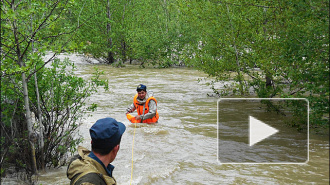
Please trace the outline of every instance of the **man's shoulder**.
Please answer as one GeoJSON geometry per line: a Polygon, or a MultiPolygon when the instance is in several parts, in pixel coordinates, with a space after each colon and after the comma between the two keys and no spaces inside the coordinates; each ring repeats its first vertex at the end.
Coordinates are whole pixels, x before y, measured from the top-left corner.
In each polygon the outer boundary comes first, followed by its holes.
{"type": "Polygon", "coordinates": [[[147,104],[155,104],[156,105],[157,104],[157,100],[153,97],[149,97],[147,102],[149,103],[147,104]]]}
{"type": "Polygon", "coordinates": [[[102,176],[104,175],[97,173],[89,173],[81,177],[76,181],[75,185],[105,185],[107,184],[102,176]]]}

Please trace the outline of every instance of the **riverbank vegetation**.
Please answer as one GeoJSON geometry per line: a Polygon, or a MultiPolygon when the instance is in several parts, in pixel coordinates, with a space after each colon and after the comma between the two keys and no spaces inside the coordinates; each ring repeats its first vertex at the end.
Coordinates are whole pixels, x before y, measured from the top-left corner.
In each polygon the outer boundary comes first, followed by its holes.
{"type": "Polygon", "coordinates": [[[96,92],[99,86],[103,86],[108,89],[108,81],[98,79],[102,73],[96,70],[92,79],[88,81],[74,75],[75,68],[74,64],[67,60],[61,61],[55,56],[66,47],[77,27],[67,26],[61,20],[65,19],[68,9],[73,8],[72,2],[50,1],[1,1],[1,136],[0,140],[1,148],[0,164],[1,168],[1,176],[10,173],[25,173],[24,180],[32,184],[34,183],[33,174],[37,174],[38,170],[43,170],[47,167],[57,167],[65,164],[66,156],[69,152],[73,153],[76,149],[77,144],[81,141],[80,137],[76,137],[74,133],[82,122],[83,115],[96,109],[96,105],[86,106],[86,100],[91,94],[96,92]],[[45,57],[47,51],[53,51],[49,58],[45,57]]]}
{"type": "Polygon", "coordinates": [[[312,128],[329,126],[329,5],[329,1],[307,1],[291,0],[278,2],[268,1],[261,2],[252,0],[243,2],[234,0],[226,1],[173,1],[169,0],[161,1],[146,0],[137,2],[128,0],[126,1],[115,1],[83,2],[84,6],[72,14],[79,15],[79,19],[73,21],[87,24],[78,30],[76,40],[82,43],[74,49],[104,59],[105,63],[113,64],[115,60],[117,66],[122,66],[124,62],[141,61],[141,66],[150,65],[159,67],[182,66],[189,66],[205,72],[215,79],[211,87],[218,96],[236,95],[241,97],[253,95],[260,98],[307,98],[310,104],[310,124],[312,128]],[[225,89],[217,89],[215,84],[229,81],[234,82],[225,89]],[[85,7],[93,7],[89,9],[85,7]]]}
{"type": "Polygon", "coordinates": [[[1,1],[1,156],[0,161],[2,175],[7,163],[15,163],[18,169],[24,169],[31,174],[47,166],[58,166],[63,153],[69,149],[73,149],[79,141],[72,139],[71,135],[79,124],[78,118],[87,111],[83,105],[87,97],[96,91],[97,86],[107,86],[107,82],[99,80],[100,72],[96,71],[95,79],[86,81],[76,77],[65,68],[72,67],[69,63],[56,60],[56,55],[62,52],[74,52],[83,53],[104,63],[121,66],[128,62],[137,61],[141,63],[141,67],[149,65],[158,67],[187,66],[202,70],[215,80],[211,84],[215,94],[222,96],[238,96],[243,97],[251,94],[261,98],[307,98],[310,106],[310,128],[327,127],[329,123],[329,2],[324,0],[311,1],[289,0],[275,2],[250,0],[246,1],[229,0],[225,1],[145,0],[138,1],[126,0],[61,0],[51,1],[23,0],[13,1],[1,1]],[[226,81],[234,82],[225,89],[218,89],[216,84],[226,81]],[[46,59],[43,58],[48,50],[55,54],[46,59]]]}

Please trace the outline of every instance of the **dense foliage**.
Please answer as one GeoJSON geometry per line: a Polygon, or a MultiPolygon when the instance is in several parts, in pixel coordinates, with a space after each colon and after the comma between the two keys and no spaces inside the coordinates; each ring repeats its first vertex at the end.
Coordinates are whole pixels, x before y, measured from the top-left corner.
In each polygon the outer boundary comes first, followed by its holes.
{"type": "Polygon", "coordinates": [[[252,93],[261,98],[271,98],[275,97],[288,98],[307,98],[310,103],[311,112],[310,116],[311,126],[328,125],[329,117],[329,22],[329,1],[282,1],[278,2],[270,1],[244,1],[203,2],[197,1],[193,3],[182,5],[181,12],[185,15],[186,19],[200,37],[195,42],[195,47],[190,64],[204,71],[211,76],[216,78],[215,82],[232,81],[228,88],[222,89],[213,89],[221,95],[248,95],[252,93]]]}
{"type": "MultiPolygon", "coordinates": [[[[103,84],[107,86],[104,82],[97,84],[100,73],[96,72],[93,78],[94,82],[89,82],[81,78],[74,75],[75,67],[67,60],[63,62],[55,59],[52,63],[50,68],[41,69],[37,74],[38,88],[40,95],[40,103],[37,100],[34,81],[29,81],[28,85],[30,106],[31,111],[35,118],[33,121],[33,133],[35,137],[33,143],[36,148],[36,161],[39,168],[43,165],[50,167],[56,167],[65,164],[66,154],[75,152],[78,144],[81,140],[80,137],[74,134],[82,122],[82,119],[87,112],[94,111],[96,107],[94,104],[89,107],[85,106],[85,101],[91,94],[96,92],[97,86],[103,84]],[[41,149],[40,139],[41,133],[44,142],[43,147],[41,149]],[[38,113],[38,105],[41,109],[41,114],[38,113]],[[42,121],[41,126],[37,122],[42,121]]],[[[24,104],[22,96],[20,84],[20,75],[11,75],[2,77],[1,100],[1,145],[3,162],[1,166],[4,170],[9,165],[16,164],[16,168],[29,172],[33,171],[30,152],[28,152],[29,140],[25,115],[24,104]]]]}
{"type": "Polygon", "coordinates": [[[101,73],[96,71],[92,81],[87,81],[74,75],[75,66],[68,61],[60,61],[55,56],[67,47],[77,27],[68,25],[64,20],[68,10],[74,6],[73,1],[1,1],[1,139],[1,150],[0,163],[2,176],[11,165],[17,171],[29,173],[28,180],[39,169],[49,166],[57,167],[64,164],[63,157],[68,152],[74,152],[81,138],[74,136],[75,131],[81,123],[81,119],[86,112],[95,110],[96,104],[89,107],[85,105],[86,99],[97,90],[98,86],[108,87],[108,82],[99,79],[101,73]],[[46,53],[51,54],[45,57],[46,53]]]}

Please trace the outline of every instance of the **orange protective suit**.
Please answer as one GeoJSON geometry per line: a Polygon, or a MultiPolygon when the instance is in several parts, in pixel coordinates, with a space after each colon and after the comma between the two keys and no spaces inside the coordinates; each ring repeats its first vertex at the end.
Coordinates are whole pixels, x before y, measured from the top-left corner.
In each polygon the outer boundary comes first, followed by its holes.
{"type": "MultiPolygon", "coordinates": [[[[142,115],[146,114],[149,112],[149,102],[150,100],[154,100],[156,103],[157,106],[157,100],[153,97],[149,97],[145,103],[145,107],[144,105],[140,105],[138,101],[137,100],[138,95],[136,94],[134,97],[134,98],[133,102],[138,114],[138,115],[142,115]],[[144,114],[143,113],[143,106],[144,108],[144,114]]],[[[150,124],[155,123],[158,121],[159,117],[158,111],[156,109],[156,115],[152,118],[146,119],[142,121],[142,123],[146,123],[150,124]]],[[[136,120],[134,116],[130,114],[126,114],[128,120],[133,123],[141,123],[141,120],[136,120]]]]}

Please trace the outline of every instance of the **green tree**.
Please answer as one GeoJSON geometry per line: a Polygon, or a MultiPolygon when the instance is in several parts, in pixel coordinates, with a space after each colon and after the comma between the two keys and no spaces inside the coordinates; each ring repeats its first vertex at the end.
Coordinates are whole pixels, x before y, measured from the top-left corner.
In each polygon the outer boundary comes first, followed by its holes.
{"type": "Polygon", "coordinates": [[[145,64],[168,66],[172,64],[172,58],[178,63],[179,53],[184,45],[182,44],[179,30],[181,26],[178,21],[178,9],[175,1],[170,0],[160,1],[145,0],[141,1],[122,0],[112,1],[101,1],[81,1],[82,9],[73,10],[72,14],[74,14],[72,21],[77,22],[82,26],[77,33],[76,42],[77,44],[75,48],[78,52],[87,54],[102,61],[110,64],[117,60],[120,64],[129,60],[137,60],[145,64]],[[108,58],[111,54],[112,59],[108,58]]]}
{"type": "MultiPolygon", "coordinates": [[[[67,23],[64,16],[70,15],[70,8],[76,8],[74,1],[65,0],[45,1],[24,0],[22,1],[1,1],[1,137],[1,168],[5,167],[9,163],[16,163],[18,169],[22,168],[31,175],[44,165],[57,166],[59,160],[65,153],[66,148],[73,148],[79,140],[71,136],[79,123],[78,119],[86,110],[82,108],[87,97],[96,90],[96,86],[107,85],[106,81],[100,81],[98,71],[92,82],[87,82],[80,78],[75,77],[72,73],[68,73],[65,69],[69,64],[62,65],[54,57],[64,49],[78,26],[67,23]],[[42,58],[48,51],[53,51],[52,55],[46,62],[42,58]],[[51,69],[44,67],[51,63],[51,69]],[[38,120],[39,124],[34,123],[33,118],[38,120]],[[42,145],[44,141],[44,152],[42,145]]],[[[90,109],[96,108],[94,104],[90,109]]]]}
{"type": "Polygon", "coordinates": [[[204,71],[215,79],[214,83],[221,81],[230,81],[234,82],[225,89],[214,89],[215,93],[222,95],[234,94],[242,96],[255,92],[258,97],[305,97],[310,101],[311,111],[311,125],[327,124],[329,118],[325,116],[329,110],[329,91],[328,87],[329,79],[328,55],[329,51],[329,1],[283,1],[279,2],[267,1],[260,2],[252,0],[243,2],[233,0],[231,1],[199,1],[181,2],[180,10],[184,16],[183,20],[188,23],[198,37],[191,46],[195,50],[184,58],[191,58],[190,64],[204,71]]]}
{"type": "Polygon", "coordinates": [[[76,1],[76,3],[81,5],[81,7],[71,10],[68,22],[78,25],[80,28],[76,33],[75,41],[75,45],[72,45],[72,49],[90,56],[101,60],[106,63],[110,64],[114,63],[115,59],[116,46],[117,44],[115,41],[118,36],[116,29],[118,23],[114,21],[119,15],[117,14],[122,13],[123,4],[122,6],[119,1],[114,1],[106,0],[98,1],[93,0],[89,1],[76,1]]]}

